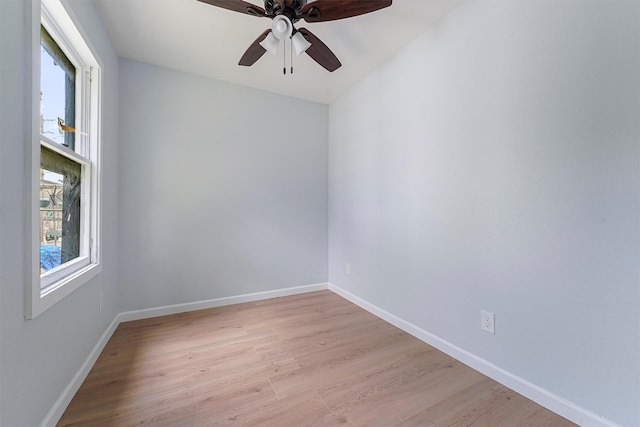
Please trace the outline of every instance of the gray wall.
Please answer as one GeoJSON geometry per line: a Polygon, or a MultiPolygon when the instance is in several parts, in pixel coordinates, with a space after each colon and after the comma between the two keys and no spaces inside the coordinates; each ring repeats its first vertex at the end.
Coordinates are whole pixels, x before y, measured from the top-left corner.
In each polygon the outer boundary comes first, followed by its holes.
{"type": "Polygon", "coordinates": [[[62,391],[70,382],[120,308],[117,281],[117,198],[118,175],[117,171],[118,147],[118,61],[92,2],[71,0],[72,12],[76,15],[104,63],[103,154],[103,270],[101,274],[35,319],[24,321],[25,285],[28,279],[25,274],[25,233],[27,213],[25,206],[25,147],[29,136],[25,132],[25,124],[30,120],[25,113],[24,99],[29,96],[25,89],[30,66],[25,53],[26,34],[25,0],[0,0],[0,201],[0,235],[2,240],[0,262],[0,426],[38,426],[62,391]],[[104,311],[99,312],[99,293],[104,292],[104,311]]]}
{"type": "Polygon", "coordinates": [[[631,1],[469,1],[330,106],[329,163],[330,282],[512,373],[622,425],[640,425],[640,191],[640,24],[640,3],[631,1]],[[496,312],[496,336],[480,331],[480,309],[496,312]],[[351,275],[345,275],[345,262],[351,262],[351,275]]]}
{"type": "Polygon", "coordinates": [[[318,283],[327,281],[327,106],[225,83],[123,59],[120,66],[121,93],[120,215],[122,310],[139,309],[318,283]]]}

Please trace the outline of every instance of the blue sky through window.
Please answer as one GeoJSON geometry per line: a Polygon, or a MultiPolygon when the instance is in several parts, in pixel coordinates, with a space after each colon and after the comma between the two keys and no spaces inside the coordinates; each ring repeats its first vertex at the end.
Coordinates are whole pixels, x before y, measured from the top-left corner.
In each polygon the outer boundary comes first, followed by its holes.
{"type": "Polygon", "coordinates": [[[48,52],[41,45],[41,101],[40,105],[42,124],[41,133],[52,140],[61,144],[64,144],[64,135],[60,130],[57,123],[58,118],[65,119],[65,85],[66,73],[54,60],[48,52]]]}

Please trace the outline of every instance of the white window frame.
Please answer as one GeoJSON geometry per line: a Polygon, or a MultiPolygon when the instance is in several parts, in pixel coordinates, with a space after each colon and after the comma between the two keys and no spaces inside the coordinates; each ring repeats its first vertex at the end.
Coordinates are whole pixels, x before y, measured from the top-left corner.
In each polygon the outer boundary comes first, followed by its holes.
{"type": "Polygon", "coordinates": [[[101,272],[100,250],[101,124],[101,77],[102,63],[70,10],[66,0],[36,0],[26,3],[27,12],[31,19],[31,31],[27,41],[31,64],[31,94],[28,104],[30,120],[27,147],[27,210],[28,214],[27,235],[27,276],[25,318],[32,319],[38,316],[101,272]],[[80,256],[45,273],[40,274],[40,146],[49,148],[81,165],[81,205],[80,256]],[[76,134],[74,151],[40,134],[40,28],[42,24],[76,68],[76,122],[74,127],[88,134],[84,136],[76,134]]]}

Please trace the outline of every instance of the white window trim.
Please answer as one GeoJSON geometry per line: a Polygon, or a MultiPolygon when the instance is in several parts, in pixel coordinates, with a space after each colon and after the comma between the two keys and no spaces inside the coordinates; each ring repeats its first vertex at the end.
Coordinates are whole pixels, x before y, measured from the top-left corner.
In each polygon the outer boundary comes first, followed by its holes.
{"type": "MultiPolygon", "coordinates": [[[[31,95],[27,101],[28,115],[31,119],[28,123],[27,159],[26,170],[27,248],[26,252],[27,273],[25,319],[33,319],[100,273],[102,269],[100,244],[101,184],[101,78],[102,62],[65,0],[36,0],[24,3],[31,23],[31,30],[27,39],[27,60],[30,64],[31,95]],[[82,164],[84,178],[81,191],[81,209],[85,210],[89,223],[88,227],[82,227],[81,236],[81,248],[88,248],[89,252],[81,250],[80,257],[40,276],[40,216],[39,201],[40,179],[40,145],[48,147],[82,164]],[[87,132],[92,140],[82,148],[89,161],[60,145],[41,136],[40,131],[40,28],[42,23],[73,62],[81,58],[86,67],[77,73],[83,77],[76,79],[76,92],[81,96],[86,109],[79,113],[87,119],[76,127],[87,132]],[[87,90],[83,87],[86,82],[92,89],[87,90]],[[91,74],[87,77],[85,73],[90,69],[91,74]],[[47,285],[43,290],[42,283],[47,285]]],[[[83,144],[82,138],[77,138],[76,144],[83,144]]]]}

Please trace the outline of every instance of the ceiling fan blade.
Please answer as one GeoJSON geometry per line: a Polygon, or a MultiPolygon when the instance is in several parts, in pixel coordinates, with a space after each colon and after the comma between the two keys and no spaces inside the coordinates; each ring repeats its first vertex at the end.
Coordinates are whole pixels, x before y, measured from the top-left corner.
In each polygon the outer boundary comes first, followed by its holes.
{"type": "Polygon", "coordinates": [[[391,5],[393,0],[318,0],[305,4],[302,8],[300,14],[300,18],[304,18],[308,22],[319,22],[335,20],[347,18],[373,12],[391,5]]]}
{"type": "Polygon", "coordinates": [[[311,45],[306,51],[309,56],[328,71],[332,72],[339,68],[342,65],[338,59],[332,51],[318,38],[315,35],[305,28],[297,29],[311,45]]]}
{"type": "Polygon", "coordinates": [[[238,65],[247,66],[251,66],[267,52],[260,44],[266,37],[271,31],[270,29],[265,31],[250,45],[241,58],[238,65]]]}
{"type": "Polygon", "coordinates": [[[261,7],[255,5],[241,0],[198,0],[198,1],[215,6],[249,15],[261,17],[267,17],[265,10],[261,7]]]}

